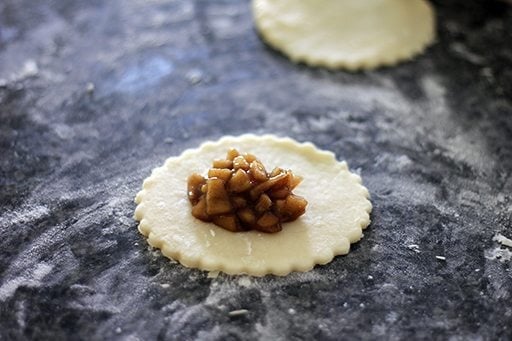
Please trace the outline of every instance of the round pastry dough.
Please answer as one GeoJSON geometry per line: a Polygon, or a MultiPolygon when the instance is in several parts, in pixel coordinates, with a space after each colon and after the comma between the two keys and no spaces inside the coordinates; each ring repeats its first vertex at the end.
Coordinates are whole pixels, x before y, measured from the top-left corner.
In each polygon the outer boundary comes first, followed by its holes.
{"type": "Polygon", "coordinates": [[[433,10],[429,3],[424,0],[305,0],[252,0],[253,12],[256,25],[264,40],[296,62],[303,62],[310,65],[331,68],[345,68],[351,70],[366,69],[395,64],[400,61],[409,59],[421,52],[433,41],[435,34],[435,20],[433,10]]]}
{"type": "Polygon", "coordinates": [[[346,162],[337,162],[333,153],[319,150],[312,143],[299,143],[291,139],[272,136],[243,135],[238,137],[225,137],[215,142],[204,143],[197,149],[186,150],[180,156],[169,158],[162,167],[154,169],[150,177],[144,181],[143,188],[136,197],[135,219],[139,221],[139,231],[148,238],[149,244],[160,249],[164,255],[186,266],[211,271],[222,271],[229,274],[245,274],[260,276],[268,274],[285,275],[293,271],[309,271],[316,264],[325,264],[331,261],[335,255],[348,254],[351,243],[357,242],[362,237],[362,230],[370,224],[369,214],[372,208],[367,189],[361,185],[361,177],[348,171],[346,162]],[[253,153],[270,169],[276,166],[288,169],[303,177],[303,181],[293,192],[308,199],[308,206],[305,214],[295,221],[283,224],[282,232],[269,234],[253,231],[234,233],[191,216],[191,206],[187,197],[187,178],[193,172],[205,173],[214,159],[222,158],[231,146],[241,151],[253,153]]]}

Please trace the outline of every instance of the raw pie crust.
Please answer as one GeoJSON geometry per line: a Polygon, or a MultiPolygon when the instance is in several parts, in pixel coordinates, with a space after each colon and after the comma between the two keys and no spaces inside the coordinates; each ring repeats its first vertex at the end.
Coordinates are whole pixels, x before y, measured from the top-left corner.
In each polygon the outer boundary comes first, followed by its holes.
{"type": "Polygon", "coordinates": [[[264,40],[296,62],[303,62],[310,65],[331,68],[345,68],[350,70],[375,68],[379,66],[392,65],[400,61],[409,59],[420,53],[433,41],[435,34],[435,20],[433,10],[429,3],[423,0],[252,0],[255,23],[264,40]]]}
{"type": "Polygon", "coordinates": [[[293,271],[309,271],[316,264],[327,264],[337,255],[348,254],[351,243],[357,242],[362,236],[362,230],[369,225],[371,208],[368,191],[361,183],[361,177],[348,171],[346,162],[337,162],[333,153],[320,150],[310,143],[300,143],[289,138],[279,138],[272,135],[257,136],[248,134],[236,137],[228,136],[214,142],[206,142],[198,148],[184,151],[180,156],[168,158],[162,167],[154,169],[150,177],[144,180],[143,187],[136,197],[135,219],[139,221],[139,231],[148,238],[149,244],[160,249],[165,256],[178,261],[185,266],[211,271],[222,271],[229,274],[245,274],[260,276],[268,274],[285,275],[293,271]],[[187,178],[193,171],[205,174],[214,159],[222,158],[230,147],[256,155],[270,169],[276,166],[291,170],[305,179],[293,192],[308,199],[307,212],[297,220],[284,224],[281,232],[270,234],[254,231],[235,233],[197,219],[191,215],[191,205],[187,197],[187,178]]]}

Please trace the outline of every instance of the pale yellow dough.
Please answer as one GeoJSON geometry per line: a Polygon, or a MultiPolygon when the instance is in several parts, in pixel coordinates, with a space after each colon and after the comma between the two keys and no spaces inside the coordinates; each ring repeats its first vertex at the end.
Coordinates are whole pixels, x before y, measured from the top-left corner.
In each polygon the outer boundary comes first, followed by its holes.
{"type": "Polygon", "coordinates": [[[337,162],[333,153],[320,150],[310,143],[300,143],[288,138],[279,138],[272,135],[243,135],[236,137],[225,137],[215,142],[204,143],[197,149],[186,150],[180,156],[169,158],[162,167],[154,169],[150,177],[144,181],[143,188],[136,197],[135,219],[139,221],[139,231],[147,237],[149,244],[160,249],[164,255],[186,266],[211,271],[222,271],[229,274],[245,274],[260,276],[268,274],[285,275],[293,271],[308,271],[318,264],[327,264],[337,255],[348,254],[351,243],[357,242],[362,236],[362,230],[370,224],[369,214],[372,208],[367,189],[361,185],[361,177],[348,171],[346,162],[337,162]],[[211,165],[212,160],[222,158],[231,146],[241,151],[253,153],[270,169],[276,166],[291,170],[305,179],[293,192],[304,197],[309,201],[306,213],[297,220],[283,225],[283,231],[273,234],[267,234],[254,231],[238,233],[230,232],[210,223],[206,223],[193,217],[186,190],[188,176],[193,172],[205,173],[211,165]]]}
{"type": "Polygon", "coordinates": [[[351,70],[366,69],[395,64],[400,61],[406,60],[423,51],[435,38],[435,20],[433,10],[428,1],[422,0],[253,0],[252,4],[255,23],[263,39],[275,48],[281,51],[294,61],[329,68],[345,68],[351,70]]]}

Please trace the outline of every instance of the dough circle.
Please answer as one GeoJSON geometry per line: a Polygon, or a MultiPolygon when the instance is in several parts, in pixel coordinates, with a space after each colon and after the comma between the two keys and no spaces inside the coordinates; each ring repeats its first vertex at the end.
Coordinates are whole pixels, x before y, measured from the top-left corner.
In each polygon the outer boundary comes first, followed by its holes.
{"type": "Polygon", "coordinates": [[[245,274],[260,276],[268,274],[285,275],[293,271],[308,271],[318,264],[327,264],[337,255],[348,254],[351,243],[357,242],[362,236],[362,230],[370,224],[369,214],[372,208],[368,191],[361,183],[361,177],[348,171],[346,162],[337,162],[333,153],[320,150],[310,143],[299,143],[295,140],[268,135],[259,136],[248,134],[236,137],[226,136],[215,142],[206,142],[198,148],[184,151],[180,156],[168,158],[162,167],[154,169],[150,177],[144,180],[143,188],[136,196],[135,218],[139,222],[139,231],[148,238],[149,244],[160,249],[165,256],[178,261],[185,266],[211,271],[222,271],[229,274],[245,274]],[[206,173],[213,160],[222,158],[231,146],[241,151],[253,153],[270,169],[276,166],[292,170],[304,180],[293,192],[308,199],[308,206],[305,214],[295,221],[284,224],[281,232],[270,234],[253,231],[238,233],[230,232],[213,224],[200,221],[191,215],[191,208],[186,192],[188,176],[193,172],[206,173]]]}
{"type": "Polygon", "coordinates": [[[312,66],[319,66],[333,69],[342,68],[351,70],[376,68],[376,67],[393,65],[400,61],[407,60],[420,53],[432,42],[435,36],[435,21],[433,9],[427,0],[324,0],[253,0],[252,4],[255,23],[262,37],[268,44],[287,55],[292,61],[305,63],[312,66]]]}

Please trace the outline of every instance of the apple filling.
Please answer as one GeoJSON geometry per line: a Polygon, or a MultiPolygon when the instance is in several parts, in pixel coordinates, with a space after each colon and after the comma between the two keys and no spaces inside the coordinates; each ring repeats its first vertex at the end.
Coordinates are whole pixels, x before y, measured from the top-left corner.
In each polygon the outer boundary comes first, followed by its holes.
{"type": "Polygon", "coordinates": [[[268,174],[264,166],[254,155],[247,153],[241,154],[235,149],[230,149],[225,159],[215,160],[208,172],[207,178],[195,173],[188,177],[188,197],[192,205],[192,215],[201,220],[214,223],[216,225],[233,232],[256,230],[269,233],[274,233],[282,230],[282,223],[293,221],[305,213],[307,202],[303,197],[293,194],[292,190],[301,183],[302,178],[296,175],[290,170],[275,168],[268,174]]]}

